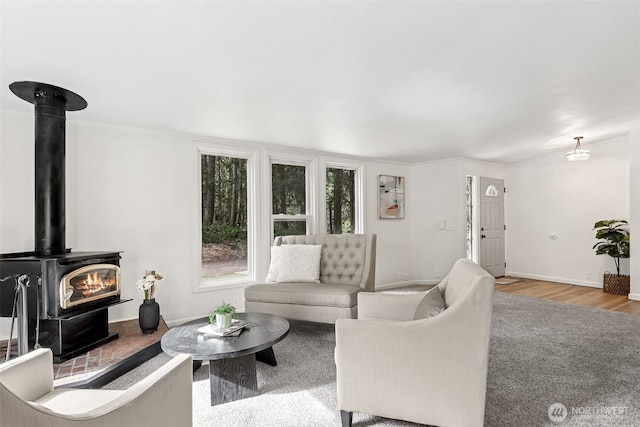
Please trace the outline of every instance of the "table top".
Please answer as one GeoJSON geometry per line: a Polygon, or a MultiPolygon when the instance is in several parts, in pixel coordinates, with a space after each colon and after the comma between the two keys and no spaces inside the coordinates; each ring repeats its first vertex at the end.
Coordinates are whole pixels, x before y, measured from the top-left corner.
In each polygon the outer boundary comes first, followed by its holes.
{"type": "Polygon", "coordinates": [[[289,331],[290,325],[286,319],[273,315],[261,313],[238,313],[238,318],[252,323],[243,329],[239,337],[221,337],[201,334],[197,329],[210,323],[208,318],[199,319],[170,329],[161,339],[161,346],[163,351],[171,356],[175,356],[181,353],[191,354],[194,360],[213,360],[233,358],[255,353],[268,348],[285,338],[289,331]]]}

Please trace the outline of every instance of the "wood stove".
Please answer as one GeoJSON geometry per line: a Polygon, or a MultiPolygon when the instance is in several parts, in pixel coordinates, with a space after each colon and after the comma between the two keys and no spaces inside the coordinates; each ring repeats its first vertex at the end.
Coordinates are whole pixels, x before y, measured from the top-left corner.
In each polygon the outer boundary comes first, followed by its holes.
{"type": "MultiPolygon", "coordinates": [[[[27,274],[32,279],[27,289],[28,349],[39,346],[51,348],[56,358],[65,359],[87,351],[96,346],[117,338],[117,334],[110,334],[108,327],[108,307],[123,302],[120,298],[120,279],[119,268],[120,254],[116,252],[68,252],[62,255],[50,256],[39,256],[34,253],[0,254],[0,276],[5,277],[27,274]],[[99,289],[89,283],[97,277],[110,284],[99,289]]],[[[0,316],[11,317],[13,312],[14,288],[5,282],[0,291],[0,316]]]]}
{"type": "Polygon", "coordinates": [[[72,357],[110,340],[117,338],[117,334],[110,334],[108,328],[108,307],[127,301],[120,300],[120,252],[72,252],[65,246],[65,112],[84,109],[87,105],[84,99],[71,91],[51,85],[37,82],[15,82],[9,86],[13,93],[35,106],[35,251],[29,252],[0,255],[0,278],[15,278],[16,287],[11,286],[6,281],[0,284],[0,317],[14,317],[18,277],[29,277],[26,293],[23,339],[28,337],[28,348],[49,347],[58,360],[72,357]]]}

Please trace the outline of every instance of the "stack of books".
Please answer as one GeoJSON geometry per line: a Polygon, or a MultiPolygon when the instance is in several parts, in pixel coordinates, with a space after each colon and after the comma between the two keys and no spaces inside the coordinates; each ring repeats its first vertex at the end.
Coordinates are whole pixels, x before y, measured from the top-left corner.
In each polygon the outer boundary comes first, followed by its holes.
{"type": "Polygon", "coordinates": [[[202,333],[206,335],[210,335],[222,337],[226,337],[239,336],[242,331],[242,329],[250,325],[250,323],[244,320],[238,319],[234,319],[231,326],[228,328],[217,328],[215,324],[209,324],[198,329],[198,332],[202,333]]]}

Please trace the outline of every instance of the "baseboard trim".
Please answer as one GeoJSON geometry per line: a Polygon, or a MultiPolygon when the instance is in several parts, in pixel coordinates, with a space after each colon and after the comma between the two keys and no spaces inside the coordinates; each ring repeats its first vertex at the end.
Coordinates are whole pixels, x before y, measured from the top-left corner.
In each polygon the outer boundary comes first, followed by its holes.
{"type": "Polygon", "coordinates": [[[511,271],[507,271],[507,275],[512,277],[516,277],[534,280],[537,280],[553,282],[582,286],[602,289],[603,285],[601,282],[585,281],[549,276],[530,274],[511,271]]]}
{"type": "Polygon", "coordinates": [[[628,295],[628,299],[631,300],[636,301],[640,301],[640,294],[635,293],[631,293],[628,295]]]}
{"type": "Polygon", "coordinates": [[[192,316],[184,318],[171,320],[172,321],[166,321],[167,326],[170,328],[181,325],[185,323],[199,319],[205,317],[205,315],[199,315],[197,316],[192,316]]]}

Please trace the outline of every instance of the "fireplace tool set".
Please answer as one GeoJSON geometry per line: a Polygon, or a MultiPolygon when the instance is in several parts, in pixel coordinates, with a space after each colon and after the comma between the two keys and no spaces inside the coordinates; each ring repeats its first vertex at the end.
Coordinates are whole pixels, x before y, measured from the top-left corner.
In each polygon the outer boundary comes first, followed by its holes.
{"type": "MultiPolygon", "coordinates": [[[[1,283],[13,278],[15,282],[13,306],[12,311],[10,333],[7,341],[7,345],[5,357],[5,361],[9,361],[11,356],[12,343],[13,339],[13,334],[16,318],[18,322],[17,344],[18,348],[17,353],[18,356],[28,353],[28,333],[27,310],[27,296],[26,289],[30,286],[33,276],[23,274],[19,275],[8,276],[0,279],[1,283]]],[[[39,348],[40,346],[38,342],[39,328],[36,323],[35,334],[35,341],[34,348],[39,348]]],[[[36,275],[38,286],[39,287],[41,283],[40,275],[36,275]]],[[[39,314],[37,318],[39,321],[39,314]]]]}

